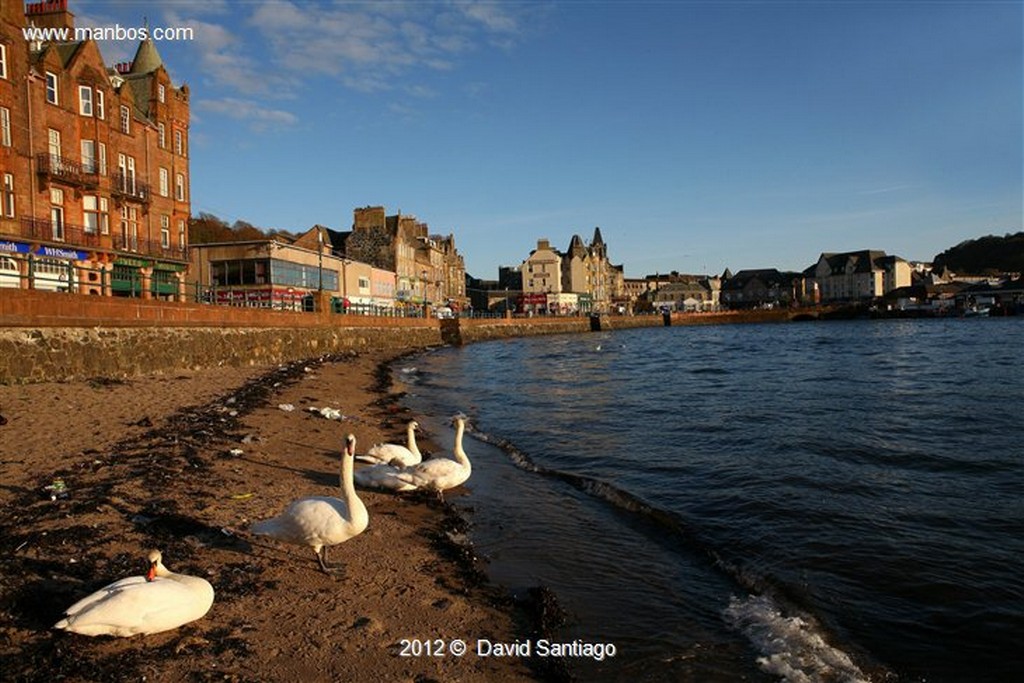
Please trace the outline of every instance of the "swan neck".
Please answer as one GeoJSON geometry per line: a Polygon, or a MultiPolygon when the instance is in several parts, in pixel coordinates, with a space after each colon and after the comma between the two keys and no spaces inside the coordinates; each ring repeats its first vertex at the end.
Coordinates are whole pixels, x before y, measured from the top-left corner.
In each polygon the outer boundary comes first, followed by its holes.
{"type": "Polygon", "coordinates": [[[349,509],[353,509],[353,502],[359,500],[356,491],[354,483],[354,453],[350,454],[348,449],[347,443],[342,453],[341,474],[341,486],[344,500],[349,507],[349,509]]]}
{"type": "Polygon", "coordinates": [[[469,466],[470,462],[463,448],[462,442],[465,429],[465,425],[463,421],[458,421],[457,426],[454,447],[454,454],[456,461],[465,466],[469,466]]]}

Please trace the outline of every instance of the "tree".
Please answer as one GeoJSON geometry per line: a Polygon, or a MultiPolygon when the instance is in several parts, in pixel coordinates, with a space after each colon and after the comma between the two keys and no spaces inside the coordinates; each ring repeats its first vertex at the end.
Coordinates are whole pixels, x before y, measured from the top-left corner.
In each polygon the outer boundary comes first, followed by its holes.
{"type": "Polygon", "coordinates": [[[999,237],[991,235],[972,240],[967,240],[937,255],[933,260],[933,269],[938,270],[946,268],[958,274],[969,275],[996,275],[1004,273],[1024,273],[1024,231],[999,237]]]}

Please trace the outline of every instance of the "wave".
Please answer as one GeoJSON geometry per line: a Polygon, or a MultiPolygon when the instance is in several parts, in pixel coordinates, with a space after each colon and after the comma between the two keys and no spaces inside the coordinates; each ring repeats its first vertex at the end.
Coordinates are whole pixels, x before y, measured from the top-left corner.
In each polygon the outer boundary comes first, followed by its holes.
{"type": "Polygon", "coordinates": [[[835,683],[865,683],[870,680],[843,650],[827,642],[825,629],[800,606],[797,593],[769,577],[759,575],[731,560],[699,538],[678,514],[656,507],[635,494],[602,480],[585,475],[541,466],[509,440],[480,431],[467,423],[467,435],[502,450],[519,469],[562,481],[618,510],[636,515],[656,527],[659,540],[667,533],[689,546],[704,553],[711,565],[728,576],[748,597],[741,599],[733,596],[723,614],[726,623],[747,638],[761,655],[756,661],[763,670],[789,683],[809,683],[814,680],[835,683]]]}
{"type": "Polygon", "coordinates": [[[868,683],[869,679],[845,652],[827,643],[822,636],[820,627],[808,616],[786,616],[770,596],[760,595],[741,599],[734,596],[724,612],[727,621],[750,640],[761,654],[757,661],[764,671],[792,683],[831,682],[838,683],[868,683]]]}

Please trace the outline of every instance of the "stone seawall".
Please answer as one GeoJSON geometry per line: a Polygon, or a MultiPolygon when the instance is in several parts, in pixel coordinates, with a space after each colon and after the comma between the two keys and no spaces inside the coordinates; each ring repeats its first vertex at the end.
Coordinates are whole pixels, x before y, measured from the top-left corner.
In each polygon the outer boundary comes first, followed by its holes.
{"type": "MultiPolygon", "coordinates": [[[[168,373],[185,368],[268,365],[346,351],[382,350],[399,353],[445,344],[465,344],[512,337],[589,332],[588,318],[487,319],[442,321],[419,321],[419,325],[397,325],[394,319],[381,319],[376,326],[370,318],[336,318],[334,326],[293,328],[267,327],[174,327],[170,326],[126,327],[105,326],[79,327],[0,327],[0,384],[77,380],[96,377],[123,378],[152,373],[168,373]],[[345,326],[350,319],[355,325],[345,326]]],[[[609,328],[661,324],[657,318],[620,319],[613,319],[609,328]]]]}
{"type": "Polygon", "coordinates": [[[268,365],[351,350],[385,349],[397,353],[441,344],[437,327],[383,327],[283,329],[279,328],[76,328],[28,328],[0,329],[0,383],[9,384],[50,381],[66,381],[96,377],[122,378],[152,373],[172,372],[185,368],[268,365]]]}
{"type": "MultiPolygon", "coordinates": [[[[268,365],[346,351],[384,350],[395,354],[443,344],[459,345],[503,338],[646,327],[663,326],[662,315],[602,317],[594,327],[590,318],[410,319],[336,315],[329,313],[293,313],[153,301],[125,300],[15,290],[0,292],[0,384],[72,380],[96,377],[119,378],[191,368],[268,365]]],[[[754,322],[785,319],[786,312],[773,313],[672,315],[672,325],[754,322]]]]}

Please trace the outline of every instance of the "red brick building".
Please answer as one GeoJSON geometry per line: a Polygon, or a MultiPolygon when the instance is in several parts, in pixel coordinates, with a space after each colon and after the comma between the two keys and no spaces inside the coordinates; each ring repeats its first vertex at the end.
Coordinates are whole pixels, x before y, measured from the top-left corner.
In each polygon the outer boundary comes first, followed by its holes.
{"type": "Polygon", "coordinates": [[[108,68],[94,39],[75,40],[74,15],[67,9],[67,0],[52,0],[23,5],[5,0],[0,6],[0,286],[80,291],[87,294],[184,299],[184,280],[188,262],[187,226],[190,213],[189,156],[189,87],[174,87],[152,40],[141,41],[133,62],[108,68]],[[67,40],[27,41],[23,28],[67,29],[67,40]]]}

